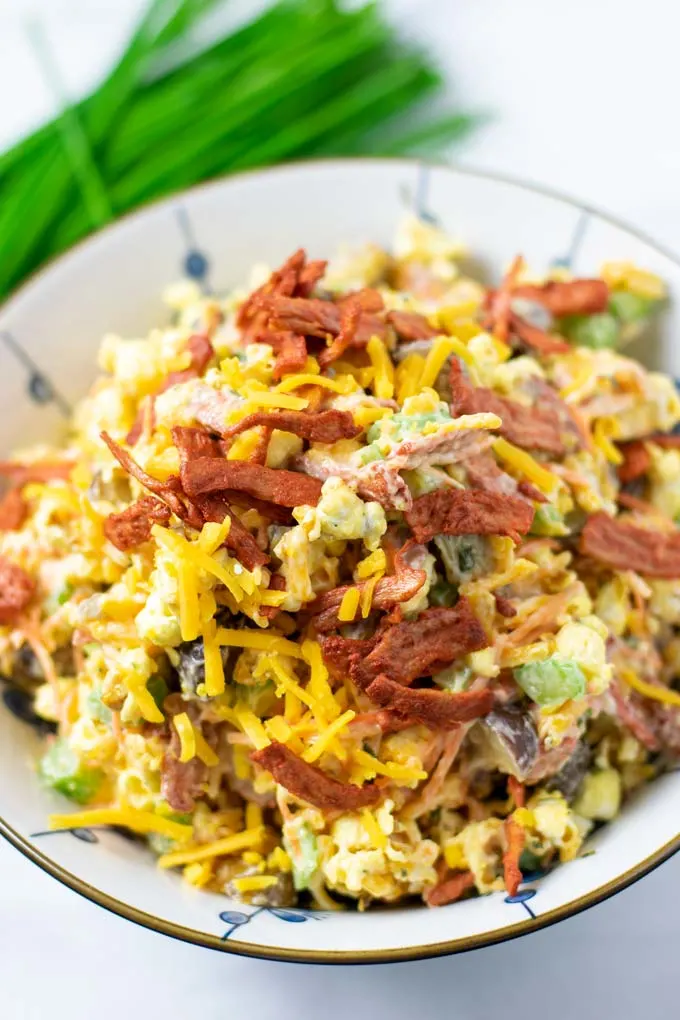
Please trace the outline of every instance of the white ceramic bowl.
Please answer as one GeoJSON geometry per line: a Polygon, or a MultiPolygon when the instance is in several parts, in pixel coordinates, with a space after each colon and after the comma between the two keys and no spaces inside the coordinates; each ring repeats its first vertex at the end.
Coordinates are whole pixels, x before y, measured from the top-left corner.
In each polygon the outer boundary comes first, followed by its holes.
{"type": "MultiPolygon", "coordinates": [[[[361,160],[309,163],[233,177],[157,204],[100,233],[36,276],[0,312],[2,454],[18,444],[53,436],[94,375],[97,343],[107,330],[137,336],[166,317],[159,295],[167,284],[187,272],[217,291],[242,282],[254,261],[276,264],[301,244],[315,257],[329,255],[344,241],[370,240],[389,245],[397,221],[407,208],[437,220],[451,234],[462,237],[495,275],[519,250],[539,271],[558,260],[582,275],[596,270],[604,259],[631,259],[666,278],[674,301],[657,342],[642,351],[644,359],[680,376],[680,349],[674,345],[680,296],[680,263],[637,233],[580,204],[525,185],[474,172],[407,161],[361,160]]],[[[595,903],[639,878],[679,848],[680,774],[668,774],[641,792],[614,824],[601,830],[589,843],[589,853],[543,877],[525,880],[516,896],[492,895],[433,910],[413,907],[369,912],[317,913],[252,908],[188,887],[178,875],[156,870],[151,853],[112,830],[45,833],[47,814],[68,805],[39,788],[32,767],[40,742],[31,728],[0,707],[0,830],[19,850],[63,883],[106,908],[152,929],[212,948],[269,958],[329,962],[375,962],[418,958],[482,946],[540,928],[595,903]]]]}

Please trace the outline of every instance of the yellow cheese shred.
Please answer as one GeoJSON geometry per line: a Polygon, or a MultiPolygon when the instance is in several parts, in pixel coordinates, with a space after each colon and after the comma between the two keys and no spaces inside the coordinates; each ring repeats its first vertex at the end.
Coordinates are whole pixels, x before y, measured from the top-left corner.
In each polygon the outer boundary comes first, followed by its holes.
{"type": "Polygon", "coordinates": [[[617,466],[623,463],[623,455],[611,440],[617,438],[620,434],[620,429],[617,420],[610,416],[604,416],[596,421],[593,428],[593,439],[595,444],[601,451],[607,461],[617,466]]]}
{"type": "Polygon", "coordinates": [[[630,668],[621,668],[620,673],[623,680],[631,687],[642,695],[651,699],[667,704],[676,706],[680,706],[680,693],[668,688],[655,686],[641,679],[630,668]]]}
{"type": "Polygon", "coordinates": [[[384,849],[388,843],[387,836],[380,827],[376,818],[372,811],[368,808],[364,808],[361,814],[362,823],[372,842],[377,848],[384,849]]]}
{"type": "Polygon", "coordinates": [[[417,781],[427,778],[427,773],[414,767],[392,762],[386,763],[381,761],[363,750],[356,749],[352,752],[355,761],[373,774],[384,775],[398,782],[402,781],[406,782],[417,781]]]}
{"type": "Polygon", "coordinates": [[[257,875],[255,876],[247,876],[234,879],[232,883],[237,892],[241,894],[264,890],[276,884],[278,880],[276,876],[268,875],[257,875]]]}
{"type": "Polygon", "coordinates": [[[461,341],[453,337],[442,336],[435,339],[426,357],[419,382],[419,388],[433,387],[437,378],[449,356],[455,354],[468,365],[474,365],[474,360],[471,353],[461,341]]]}
{"type": "Polygon", "coordinates": [[[263,824],[262,809],[258,804],[251,802],[246,803],[245,816],[246,829],[255,829],[263,824]]]}
{"type": "Polygon", "coordinates": [[[177,714],[173,718],[173,724],[180,740],[180,754],[179,758],[180,762],[185,763],[196,757],[196,750],[195,731],[186,712],[177,714]]]}
{"type": "Polygon", "coordinates": [[[255,829],[249,829],[207,844],[193,847],[163,855],[158,858],[159,867],[166,869],[191,863],[195,861],[201,861],[220,856],[228,856],[261,846],[265,833],[264,827],[259,827],[255,829]]]}
{"type": "Polygon", "coordinates": [[[353,587],[347,590],[343,596],[338,612],[338,620],[341,622],[350,622],[354,620],[359,606],[360,598],[360,589],[353,587]]]}
{"type": "Polygon", "coordinates": [[[425,359],[420,355],[414,353],[407,355],[405,359],[399,364],[395,374],[395,380],[397,395],[397,400],[400,405],[409,397],[415,395],[419,387],[419,383],[425,363],[425,359]]]}
{"type": "Polygon", "coordinates": [[[223,628],[218,628],[216,636],[217,644],[221,646],[237,647],[282,654],[302,659],[301,647],[296,643],[274,634],[255,631],[223,628]]]}
{"type": "Polygon", "coordinates": [[[364,580],[381,571],[385,571],[387,566],[386,555],[383,549],[378,549],[358,563],[355,572],[356,579],[364,580]]]}
{"type": "Polygon", "coordinates": [[[277,385],[275,389],[280,393],[286,393],[306,385],[317,385],[336,393],[345,395],[357,390],[358,385],[355,379],[349,375],[340,375],[334,379],[310,374],[297,374],[288,376],[277,385]]]}
{"type": "Polygon", "coordinates": [[[339,732],[347,726],[355,716],[355,712],[351,710],[347,710],[326,727],[323,732],[307,750],[302,755],[304,761],[311,763],[317,760],[327,751],[339,732]]]}
{"type": "Polygon", "coordinates": [[[215,636],[209,632],[214,628],[206,627],[204,634],[205,687],[207,696],[213,697],[224,692],[225,688],[225,680],[223,664],[220,647],[215,636]]]}
{"type": "Polygon", "coordinates": [[[181,559],[177,565],[178,583],[178,594],[180,625],[181,636],[183,641],[187,642],[195,640],[200,632],[200,619],[196,573],[191,564],[185,559],[181,559]]]}
{"type": "Polygon", "coordinates": [[[192,833],[192,826],[176,822],[147,811],[141,811],[130,808],[95,808],[66,815],[54,814],[49,816],[49,828],[56,830],[102,826],[120,826],[141,834],[156,833],[179,842],[190,840],[192,833]]]}
{"type": "Polygon", "coordinates": [[[370,614],[375,588],[382,575],[382,572],[367,580],[360,598],[361,614],[363,619],[366,619],[370,614]]]}
{"type": "Polygon", "coordinates": [[[551,472],[536,461],[530,454],[501,437],[497,437],[493,442],[493,450],[501,460],[525,476],[543,492],[551,496],[559,485],[559,479],[551,472]]]}
{"type": "Polygon", "coordinates": [[[394,394],[394,368],[384,342],[378,336],[372,336],[367,345],[367,352],[374,370],[373,389],[375,396],[381,399],[391,399],[394,394]]]}
{"type": "Polygon", "coordinates": [[[329,719],[333,719],[339,714],[340,710],[335,699],[328,680],[328,671],[324,663],[321,648],[318,642],[309,639],[304,641],[301,647],[304,658],[310,667],[310,676],[308,687],[310,692],[321,706],[324,713],[329,719]]]}
{"type": "Polygon", "coordinates": [[[234,715],[237,723],[241,729],[248,737],[257,751],[269,745],[270,741],[261,722],[253,712],[242,704],[237,704],[234,710],[234,715]]]}

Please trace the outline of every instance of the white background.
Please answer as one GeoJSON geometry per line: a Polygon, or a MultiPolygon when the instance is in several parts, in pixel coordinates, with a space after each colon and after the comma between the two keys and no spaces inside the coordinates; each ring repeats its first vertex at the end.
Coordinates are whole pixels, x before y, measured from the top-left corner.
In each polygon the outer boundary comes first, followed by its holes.
{"type": "MultiPolygon", "coordinates": [[[[2,843],[0,847],[0,1015],[4,1020],[180,1018],[184,1020],[269,1020],[422,1018],[523,1020],[527,1017],[646,1020],[678,1015],[677,979],[680,944],[680,856],[611,901],[546,931],[504,945],[453,958],[384,967],[321,968],[243,960],[184,945],[136,927],[77,897],[2,843]]],[[[566,191],[626,218],[680,252],[680,129],[678,125],[680,8],[665,0],[385,0],[391,15],[407,32],[427,41],[449,73],[460,105],[487,111],[493,119],[459,154],[463,162],[519,175],[566,191]]],[[[35,14],[43,24],[59,61],[64,82],[73,94],[93,83],[121,44],[141,0],[0,0],[0,148],[54,110],[54,101],[41,76],[26,33],[26,18],[35,14]]]]}

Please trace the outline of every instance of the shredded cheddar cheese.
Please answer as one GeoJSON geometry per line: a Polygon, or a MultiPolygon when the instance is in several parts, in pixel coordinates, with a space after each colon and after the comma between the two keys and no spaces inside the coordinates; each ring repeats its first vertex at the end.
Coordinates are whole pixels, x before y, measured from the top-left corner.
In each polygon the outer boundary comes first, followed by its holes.
{"type": "Polygon", "coordinates": [[[376,396],[381,399],[392,399],[394,392],[394,368],[384,343],[378,336],[372,336],[366,348],[374,370],[373,389],[376,396]]]}
{"type": "Polygon", "coordinates": [[[338,620],[341,622],[350,622],[354,620],[359,606],[361,592],[357,587],[350,587],[344,594],[338,612],[338,620]]]}
{"type": "Polygon", "coordinates": [[[179,737],[180,743],[180,754],[179,758],[180,762],[185,763],[194,758],[196,754],[196,745],[194,729],[188,716],[186,713],[178,713],[173,718],[173,725],[179,737]]]}
{"type": "Polygon", "coordinates": [[[312,746],[307,749],[302,756],[305,761],[311,763],[319,759],[328,749],[336,737],[355,717],[356,713],[352,710],[348,710],[330,723],[315,741],[312,746]]]}
{"type": "Polygon", "coordinates": [[[248,829],[244,831],[207,844],[192,847],[160,856],[158,860],[158,866],[164,869],[185,865],[197,861],[202,861],[221,856],[231,856],[246,850],[262,846],[265,834],[264,826],[253,829],[248,829]]]}
{"type": "Polygon", "coordinates": [[[501,437],[493,440],[493,448],[498,457],[515,470],[524,475],[543,492],[547,495],[553,495],[560,484],[557,476],[541,465],[528,453],[501,437]]]}
{"type": "Polygon", "coordinates": [[[680,693],[666,687],[653,685],[639,678],[633,670],[628,668],[622,668],[620,672],[622,679],[631,687],[645,697],[667,704],[676,706],[680,706],[680,693]]]}
{"type": "Polygon", "coordinates": [[[56,814],[49,815],[49,828],[55,830],[104,826],[120,826],[141,834],[155,833],[180,842],[190,840],[193,826],[179,823],[147,811],[140,811],[129,808],[95,808],[66,815],[56,814]]]}

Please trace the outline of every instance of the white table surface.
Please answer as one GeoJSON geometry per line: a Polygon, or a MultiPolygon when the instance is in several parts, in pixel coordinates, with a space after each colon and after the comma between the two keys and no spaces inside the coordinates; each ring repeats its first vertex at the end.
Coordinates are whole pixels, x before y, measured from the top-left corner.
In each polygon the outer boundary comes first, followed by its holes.
{"type": "MultiPolygon", "coordinates": [[[[0,1016],[5,1020],[157,1018],[284,1020],[414,1017],[474,1020],[496,1016],[511,1020],[534,1016],[654,1020],[678,1014],[677,979],[680,939],[680,856],[605,904],[550,929],[504,945],[446,959],[382,967],[328,968],[248,961],[185,945],[120,920],[62,887],[4,843],[0,845],[0,1016]]],[[[680,79],[677,45],[680,9],[669,0],[572,0],[567,4],[551,0],[387,0],[390,11],[405,30],[429,42],[451,75],[461,104],[490,111],[494,120],[459,153],[464,162],[529,178],[569,192],[620,215],[680,252],[680,132],[676,110],[680,79]]],[[[24,33],[28,14],[42,18],[58,56],[65,82],[74,93],[91,83],[118,47],[140,4],[140,0],[0,0],[0,148],[54,108],[24,33]]]]}

